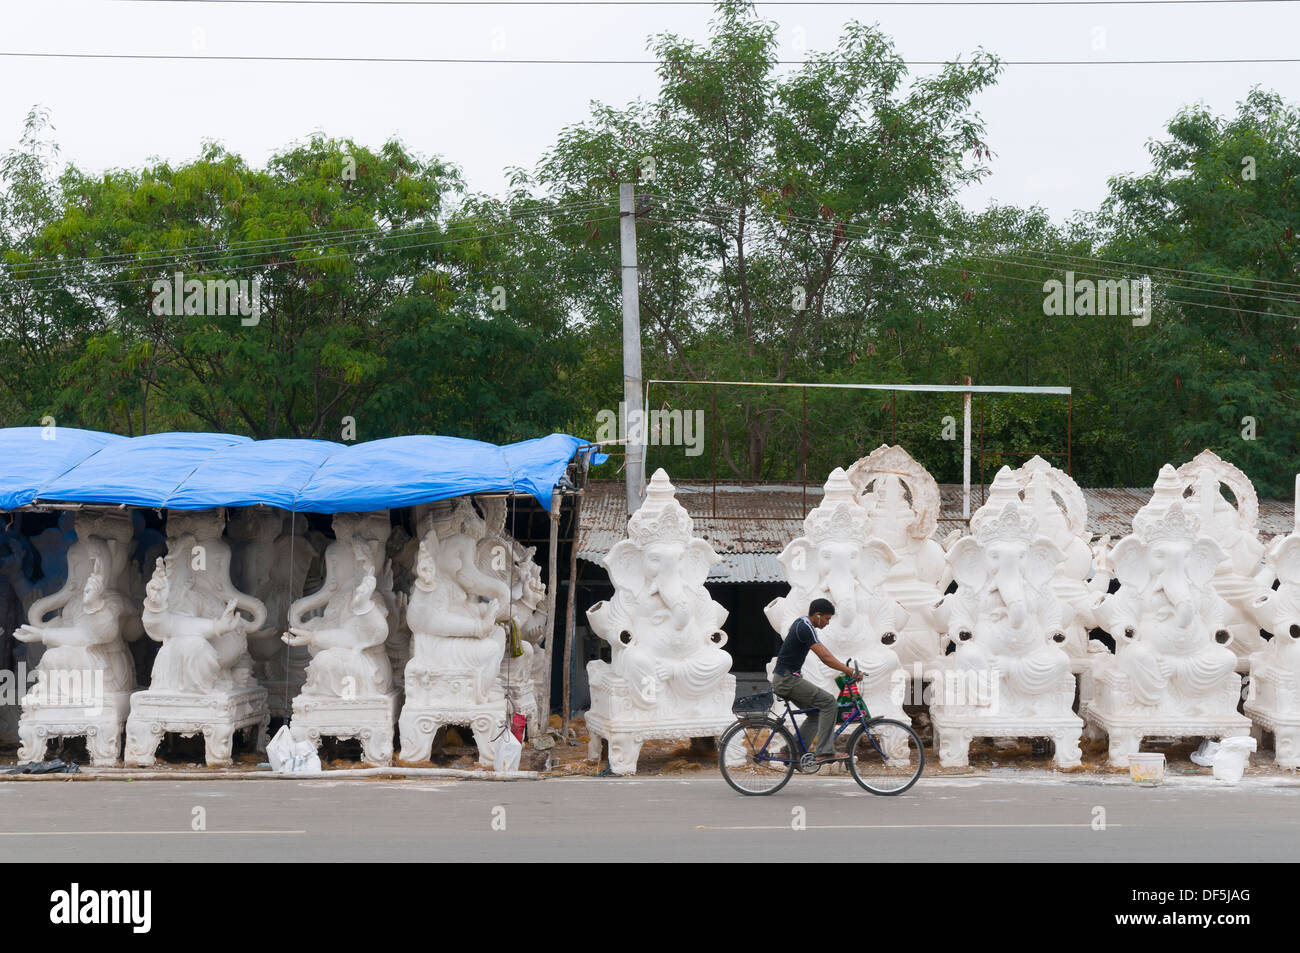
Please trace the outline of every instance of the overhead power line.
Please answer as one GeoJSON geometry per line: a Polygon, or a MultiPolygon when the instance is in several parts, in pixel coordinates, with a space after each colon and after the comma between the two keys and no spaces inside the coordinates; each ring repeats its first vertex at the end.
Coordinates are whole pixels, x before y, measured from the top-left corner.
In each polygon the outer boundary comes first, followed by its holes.
{"type": "MultiPolygon", "coordinates": [[[[1300,291],[1300,284],[1275,280],[1247,278],[1199,271],[1137,264],[1118,260],[1037,249],[1007,249],[990,242],[968,241],[960,237],[943,237],[907,230],[893,229],[877,225],[862,225],[795,216],[784,216],[782,220],[830,230],[841,229],[846,233],[864,237],[877,233],[915,240],[919,238],[951,248],[954,252],[974,258],[981,257],[969,251],[969,246],[994,250],[997,261],[1013,260],[1015,256],[1055,259],[1055,267],[1066,267],[1059,260],[1084,262],[1094,266],[1098,263],[1181,278],[1180,283],[1191,282],[1183,276],[1193,276],[1209,280],[1195,282],[1217,291],[1225,288],[1246,295],[1293,303],[1293,298],[1272,298],[1257,293],[1254,289],[1258,288],[1284,295],[1293,295],[1300,291]],[[1249,282],[1247,286],[1235,285],[1231,282],[1249,282]]],[[[654,199],[669,207],[688,210],[694,213],[734,214],[735,210],[717,206],[701,205],[656,195],[654,199]]],[[[923,247],[912,241],[912,245],[923,247]]]]}
{"type": "MultiPolygon", "coordinates": [[[[444,240],[338,252],[284,260],[226,267],[219,264],[204,271],[188,274],[186,278],[197,278],[201,275],[225,277],[234,274],[328,261],[354,260],[363,253],[368,256],[381,256],[391,253],[430,248],[467,240],[460,237],[452,242],[444,240]]],[[[542,268],[533,265],[507,270],[465,266],[460,263],[448,263],[448,275],[462,271],[492,275],[507,275],[526,271],[545,276],[561,271],[573,272],[580,271],[581,267],[554,266],[542,268]]],[[[149,285],[149,278],[129,278],[118,280],[93,280],[76,284],[70,291],[85,292],[117,287],[149,285]]],[[[525,234],[524,229],[492,235],[475,236],[482,238],[499,238],[525,234]]],[[[592,221],[619,221],[618,214],[592,221]]],[[[393,275],[388,277],[417,277],[412,275],[393,275]]],[[[29,281],[32,279],[13,279],[16,283],[29,281]]]]}
{"type": "MultiPolygon", "coordinates": [[[[889,246],[887,250],[897,253],[913,250],[947,255],[946,260],[959,263],[946,265],[937,261],[913,260],[907,263],[926,268],[935,267],[971,275],[1036,284],[1041,288],[1045,280],[1043,273],[1034,277],[1001,273],[995,274],[979,271],[967,264],[969,260],[981,261],[1045,272],[1047,279],[1059,279],[1064,269],[1077,270],[1079,277],[1094,280],[1121,280],[1148,269],[1136,264],[1120,263],[1133,271],[1129,275],[1085,270],[1086,266],[1066,265],[1053,261],[1025,262],[1005,253],[995,256],[981,256],[961,247],[938,247],[922,242],[905,241],[889,246]]],[[[1212,288],[1193,287],[1175,278],[1157,275],[1157,279],[1162,282],[1162,300],[1191,307],[1203,307],[1238,314],[1253,314],[1267,316],[1281,316],[1274,312],[1185,300],[1169,295],[1165,289],[1178,289],[1185,292],[1254,298],[1292,308],[1300,306],[1300,297],[1278,297],[1245,291],[1225,284],[1212,288]]],[[[904,263],[896,257],[877,255],[858,249],[857,254],[898,266],[904,263]]],[[[847,232],[851,238],[864,238],[870,235],[847,232]]],[[[658,221],[689,221],[689,219],[651,219],[658,221]]],[[[827,222],[809,223],[828,228],[827,222]]]]}
{"type": "MultiPolygon", "coordinates": [[[[1041,290],[1044,280],[1042,276],[1032,277],[1023,275],[997,274],[979,271],[963,263],[962,259],[982,260],[1034,270],[1046,271],[1049,277],[1056,277],[1062,267],[1059,263],[1047,262],[1040,264],[1015,260],[1007,257],[992,258],[972,254],[959,248],[936,248],[931,245],[913,242],[905,242],[889,247],[892,252],[903,252],[913,249],[934,253],[949,252],[948,261],[957,263],[945,264],[941,261],[918,260],[909,263],[922,268],[934,268],[995,279],[1033,283],[1041,290]]],[[[1189,307],[1199,307],[1225,311],[1235,314],[1252,314],[1271,317],[1291,316],[1272,312],[1179,299],[1162,292],[1160,300],[1189,307]]],[[[902,263],[898,258],[874,254],[859,249],[857,254],[897,266],[902,263]]],[[[1188,287],[1174,280],[1163,279],[1165,288],[1180,288],[1194,292],[1209,293],[1204,289],[1188,287]]],[[[1292,307],[1300,306],[1300,298],[1269,298],[1265,296],[1268,301],[1292,307]]],[[[692,220],[653,217],[649,220],[670,224],[688,222],[692,220]]],[[[1100,273],[1093,275],[1083,271],[1083,277],[1114,277],[1100,273]]],[[[832,223],[814,222],[819,227],[833,227],[832,223]]],[[[1135,271],[1141,271],[1143,267],[1136,265],[1127,265],[1135,271]]],[[[842,272],[839,277],[855,276],[852,272],[842,272]]],[[[1218,295],[1234,289],[1217,289],[1218,295]]],[[[864,238],[867,234],[857,234],[850,237],[864,238]]]]}
{"type": "MultiPolygon", "coordinates": [[[[491,234],[473,232],[463,235],[453,235],[454,230],[487,223],[495,224],[502,219],[492,215],[453,219],[447,223],[401,229],[368,228],[306,233],[267,239],[224,242],[101,256],[67,257],[4,265],[14,282],[32,282],[44,279],[70,277],[68,269],[75,266],[125,270],[129,268],[152,269],[187,263],[203,255],[221,256],[223,263],[235,259],[293,253],[324,244],[335,248],[390,239],[421,237],[431,234],[442,235],[445,240],[439,244],[453,244],[522,233],[522,230],[491,234]]],[[[605,199],[532,208],[510,215],[504,219],[512,223],[526,224],[531,220],[546,216],[612,210],[612,204],[605,199]]]]}
{"type": "MultiPolygon", "coordinates": [[[[444,64],[591,66],[658,66],[673,62],[658,59],[584,58],[554,58],[390,57],[260,55],[214,55],[0,51],[0,57],[25,58],[166,61],[331,63],[352,63],[437,65],[444,64]]],[[[1300,57],[1278,57],[1274,58],[1220,58],[1033,60],[995,60],[999,66],[1181,66],[1291,64],[1300,63],[1300,57]]],[[[750,64],[730,60],[693,57],[686,61],[691,64],[712,63],[734,69],[744,65],[808,65],[862,62],[840,58],[776,59],[750,64]]],[[[917,60],[883,59],[876,62],[912,66],[970,66],[976,60],[917,60]]]]}

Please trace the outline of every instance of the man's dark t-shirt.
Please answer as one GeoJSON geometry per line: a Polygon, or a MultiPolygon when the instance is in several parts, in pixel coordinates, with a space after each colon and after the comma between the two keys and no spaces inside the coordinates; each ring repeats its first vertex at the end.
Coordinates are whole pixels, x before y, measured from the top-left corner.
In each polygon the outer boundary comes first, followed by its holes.
{"type": "Polygon", "coordinates": [[[800,672],[812,645],[820,641],[815,628],[807,616],[802,616],[794,622],[783,642],[777,656],[774,674],[779,675],[793,674],[800,672]]]}

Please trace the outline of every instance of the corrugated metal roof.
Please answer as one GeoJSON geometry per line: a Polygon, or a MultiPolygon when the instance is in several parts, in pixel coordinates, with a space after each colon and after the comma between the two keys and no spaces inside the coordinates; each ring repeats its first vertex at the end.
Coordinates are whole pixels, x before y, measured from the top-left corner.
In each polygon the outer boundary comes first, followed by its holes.
{"type": "MultiPolygon", "coordinates": [[[[806,490],[799,484],[727,484],[706,484],[678,484],[677,498],[694,520],[695,534],[706,540],[723,559],[710,573],[709,582],[785,582],[784,571],[775,558],[788,542],[802,533],[802,518],[821,501],[822,487],[809,485],[806,490]]],[[[578,557],[597,564],[613,545],[625,537],[625,484],[621,481],[592,480],[588,483],[583,501],[578,543],[578,557]]],[[[1084,488],[1088,509],[1088,528],[1093,537],[1108,534],[1117,539],[1130,532],[1134,514],[1150,499],[1150,488],[1084,488]]],[[[1291,532],[1294,522],[1292,501],[1260,500],[1258,526],[1263,539],[1291,532]]],[[[962,488],[959,484],[940,484],[941,510],[936,537],[941,538],[964,524],[961,518],[962,488]]],[[[972,487],[972,512],[983,500],[979,487],[972,487]]]]}

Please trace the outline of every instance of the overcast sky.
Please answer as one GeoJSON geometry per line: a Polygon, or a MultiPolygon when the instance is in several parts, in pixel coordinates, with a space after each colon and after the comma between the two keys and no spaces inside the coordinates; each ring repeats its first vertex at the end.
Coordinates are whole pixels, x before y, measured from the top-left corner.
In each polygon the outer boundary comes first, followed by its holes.
{"type": "MultiPolygon", "coordinates": [[[[0,57],[0,150],[16,143],[31,105],[49,106],[63,159],[89,170],[191,158],[205,139],[214,139],[258,165],[277,149],[316,130],[375,146],[393,135],[421,154],[438,154],[460,165],[472,190],[501,192],[506,166],[532,167],[563,126],[586,117],[591,99],[619,106],[657,92],[653,65],[542,65],[157,62],[0,57]]],[[[710,7],[321,6],[83,0],[0,0],[0,49],[7,51],[241,55],[374,56],[646,59],[646,38],[664,30],[704,41],[710,7]]],[[[1300,101],[1299,64],[1140,66],[1009,66],[995,87],[975,100],[995,155],[990,178],[961,196],[974,209],[992,202],[1044,206],[1058,222],[1080,209],[1093,210],[1105,194],[1108,176],[1147,169],[1146,143],[1182,105],[1199,101],[1226,113],[1257,83],[1300,101]]],[[[919,7],[759,5],[760,14],[779,23],[783,57],[833,46],[846,19],[878,22],[908,60],[949,60],[981,46],[1008,60],[1296,57],[1300,5],[1292,2],[1139,6],[919,7]]]]}

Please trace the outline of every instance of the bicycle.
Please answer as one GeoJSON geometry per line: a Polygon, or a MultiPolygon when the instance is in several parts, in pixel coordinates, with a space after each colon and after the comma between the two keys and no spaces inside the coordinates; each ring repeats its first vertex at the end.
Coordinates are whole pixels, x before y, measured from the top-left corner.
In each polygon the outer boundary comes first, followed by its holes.
{"type": "MultiPolygon", "coordinates": [[[[733,708],[738,720],[723,733],[718,746],[719,766],[725,780],[737,792],[746,795],[768,795],[776,793],[789,781],[797,767],[800,773],[816,774],[823,765],[805,744],[796,717],[817,713],[817,708],[793,710],[789,700],[785,698],[785,713],[779,718],[772,715],[774,692],[768,691],[738,700],[733,708]],[[793,736],[784,723],[788,720],[793,729],[793,736]]],[[[858,726],[846,743],[847,763],[854,780],[869,793],[894,797],[910,789],[922,774],[925,761],[923,743],[911,726],[893,719],[873,718],[860,695],[854,694],[851,707],[842,706],[833,738],[838,740],[852,724],[858,726]]]]}

